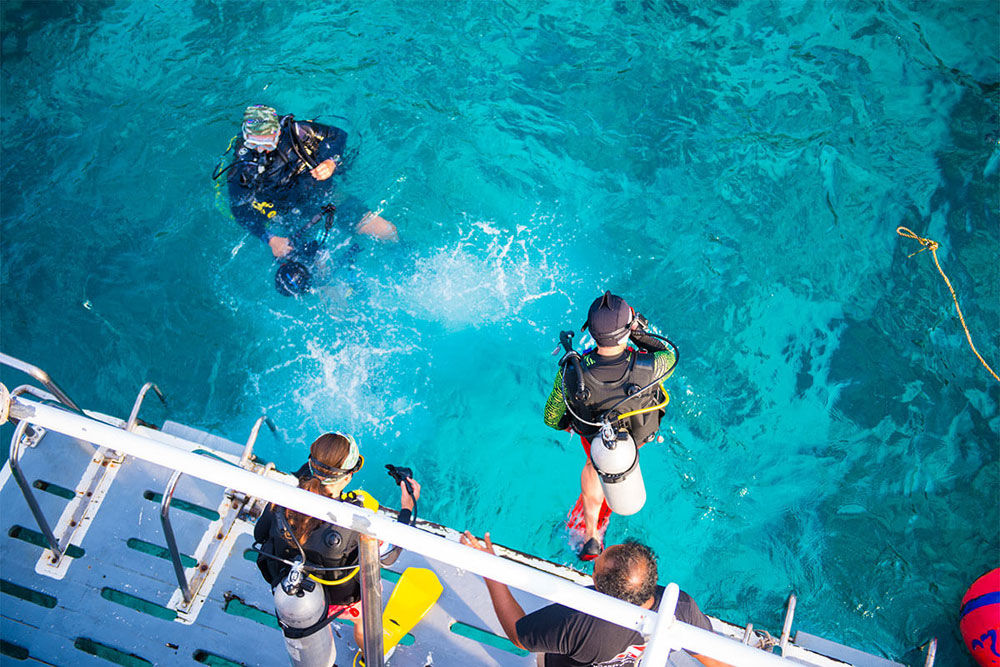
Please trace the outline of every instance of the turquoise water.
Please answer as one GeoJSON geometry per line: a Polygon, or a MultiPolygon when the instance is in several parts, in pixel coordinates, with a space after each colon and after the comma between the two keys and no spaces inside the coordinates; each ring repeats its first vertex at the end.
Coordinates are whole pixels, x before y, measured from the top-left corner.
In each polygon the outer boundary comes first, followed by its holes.
{"type": "Polygon", "coordinates": [[[580,325],[589,301],[606,288],[622,293],[681,347],[661,444],[642,451],[649,501],[641,515],[613,520],[609,541],[635,536],[651,543],[661,556],[661,579],[678,581],[709,613],[779,632],[786,594],[798,594],[797,628],[920,665],[916,647],[938,635],[940,665],[966,664],[956,629],[960,595],[1000,555],[1000,387],[972,355],[931,255],[893,232],[901,224],[936,240],[977,346],[994,368],[1000,366],[998,7],[995,2],[678,2],[454,2],[362,3],[152,2],[2,3],[2,198],[2,351],[43,366],[80,404],[124,416],[143,381],[155,380],[169,398],[169,412],[147,405],[148,419],[167,416],[243,441],[261,411],[280,426],[281,442],[262,433],[257,452],[288,469],[300,463],[313,436],[330,428],[356,433],[369,460],[360,482],[382,499],[394,497],[383,463],[411,465],[424,485],[424,517],[493,536],[499,543],[573,563],[560,522],[576,498],[583,457],[576,439],[544,428],[540,414],[556,368],[552,351],[559,329],[580,325]],[[249,102],[344,125],[359,153],[340,184],[398,225],[403,242],[393,247],[364,240],[356,277],[364,289],[347,303],[330,293],[292,301],[275,293],[267,250],[217,213],[210,174],[249,102]]]}

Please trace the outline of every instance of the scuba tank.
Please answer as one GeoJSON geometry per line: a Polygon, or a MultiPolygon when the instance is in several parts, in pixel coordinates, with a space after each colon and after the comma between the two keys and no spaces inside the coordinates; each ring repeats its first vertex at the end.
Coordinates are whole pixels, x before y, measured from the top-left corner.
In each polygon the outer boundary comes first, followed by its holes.
{"type": "Polygon", "coordinates": [[[632,437],[624,428],[617,429],[608,421],[604,421],[600,432],[591,440],[590,460],[599,477],[607,503],[614,513],[622,515],[631,515],[641,510],[646,500],[646,493],[639,463],[638,450],[632,437]]]}
{"type": "Polygon", "coordinates": [[[274,600],[277,617],[285,635],[286,647],[293,667],[330,667],[336,659],[336,648],[331,624],[322,622],[327,619],[327,603],[323,588],[305,576],[302,560],[297,560],[282,582],[274,588],[274,600]],[[321,624],[317,629],[311,630],[321,624]]]}

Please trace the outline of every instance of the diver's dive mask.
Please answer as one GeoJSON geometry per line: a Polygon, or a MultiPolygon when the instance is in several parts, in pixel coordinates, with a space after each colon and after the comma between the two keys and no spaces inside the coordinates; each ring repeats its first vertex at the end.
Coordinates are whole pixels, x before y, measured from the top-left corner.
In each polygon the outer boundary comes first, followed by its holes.
{"type": "Polygon", "coordinates": [[[364,463],[364,457],[360,455],[358,445],[352,436],[340,433],[336,433],[349,441],[350,448],[347,456],[340,467],[331,466],[318,461],[311,456],[308,460],[308,467],[311,475],[316,478],[324,485],[333,485],[341,481],[346,477],[352,475],[361,469],[364,463]]]}

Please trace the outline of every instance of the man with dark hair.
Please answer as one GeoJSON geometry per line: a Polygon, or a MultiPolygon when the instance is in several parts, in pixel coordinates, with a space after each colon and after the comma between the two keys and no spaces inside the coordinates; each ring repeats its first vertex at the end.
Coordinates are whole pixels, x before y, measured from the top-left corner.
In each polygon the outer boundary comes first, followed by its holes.
{"type": "Polygon", "coordinates": [[[656,595],[658,570],[655,555],[649,547],[632,539],[628,539],[613,550],[609,557],[604,559],[601,568],[595,567],[593,578],[595,589],[613,597],[641,606],[648,600],[656,595]]]}
{"type": "MultiPolygon", "coordinates": [[[[645,640],[638,632],[557,604],[549,605],[529,614],[525,613],[506,585],[489,579],[485,579],[494,609],[505,633],[514,644],[523,649],[540,653],[539,664],[543,667],[630,667],[638,664],[645,647],[645,640]]],[[[632,539],[621,544],[608,547],[594,561],[594,588],[598,591],[648,609],[657,609],[665,589],[657,584],[658,574],[656,556],[649,547],[632,539]]],[[[688,594],[681,590],[675,613],[677,620],[711,631],[711,623],[688,594]]],[[[467,531],[462,536],[462,543],[493,554],[493,545],[487,532],[482,543],[467,531]]],[[[693,653],[693,658],[710,667],[728,667],[725,663],[693,653]]]]}

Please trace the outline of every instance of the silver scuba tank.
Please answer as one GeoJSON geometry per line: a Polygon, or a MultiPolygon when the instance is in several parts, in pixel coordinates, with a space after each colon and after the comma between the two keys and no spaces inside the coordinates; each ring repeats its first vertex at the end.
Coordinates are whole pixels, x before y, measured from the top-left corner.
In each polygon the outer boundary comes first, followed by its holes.
{"type": "Polygon", "coordinates": [[[606,420],[602,425],[601,431],[591,440],[590,459],[599,477],[608,505],[614,513],[621,515],[629,515],[637,513],[643,507],[646,500],[646,493],[639,463],[638,450],[632,437],[626,430],[617,430],[606,420]]]}
{"type": "MultiPolygon", "coordinates": [[[[327,607],[325,595],[321,585],[305,578],[301,562],[297,562],[278,586],[274,590],[274,598],[276,613],[279,620],[286,627],[296,629],[308,628],[327,616],[327,607]]],[[[336,646],[331,625],[327,624],[318,630],[304,637],[298,638],[285,637],[286,647],[293,667],[332,667],[336,658],[336,646]]]]}

